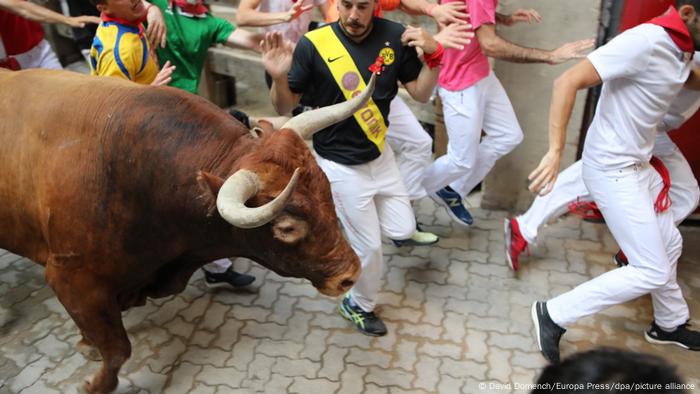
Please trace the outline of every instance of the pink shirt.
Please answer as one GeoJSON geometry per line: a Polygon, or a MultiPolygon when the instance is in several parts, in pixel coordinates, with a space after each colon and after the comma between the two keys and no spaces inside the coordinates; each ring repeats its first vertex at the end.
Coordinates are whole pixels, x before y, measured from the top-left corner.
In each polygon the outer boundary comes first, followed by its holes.
{"type": "MultiPolygon", "coordinates": [[[[438,83],[441,87],[451,91],[455,91],[462,90],[473,85],[480,80],[488,76],[490,69],[487,57],[483,53],[478,41],[475,36],[468,45],[463,50],[449,49],[445,49],[438,83]]],[[[463,1],[467,4],[470,17],[470,22],[475,32],[482,24],[496,24],[496,18],[495,16],[498,0],[446,0],[441,3],[447,3],[453,1],[463,1]]]]}

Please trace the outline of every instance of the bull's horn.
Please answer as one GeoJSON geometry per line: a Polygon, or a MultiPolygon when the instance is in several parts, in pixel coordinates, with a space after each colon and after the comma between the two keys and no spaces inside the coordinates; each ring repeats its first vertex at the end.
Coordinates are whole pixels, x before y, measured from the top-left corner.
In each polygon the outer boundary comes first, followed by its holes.
{"type": "Polygon", "coordinates": [[[296,131],[303,139],[310,139],[314,133],[343,120],[350,116],[365,105],[373,93],[376,81],[376,74],[373,74],[366,88],[357,96],[347,101],[313,110],[302,113],[294,117],[285,123],[280,129],[288,128],[296,131]]]}
{"type": "Polygon", "coordinates": [[[245,206],[245,202],[260,191],[260,181],[258,176],[253,172],[243,169],[239,170],[227,179],[222,186],[218,194],[216,203],[218,211],[222,218],[234,226],[241,228],[254,228],[262,226],[274,219],[283,209],[295,188],[301,169],[297,168],[283,191],[273,200],[263,206],[252,208],[245,206]]]}

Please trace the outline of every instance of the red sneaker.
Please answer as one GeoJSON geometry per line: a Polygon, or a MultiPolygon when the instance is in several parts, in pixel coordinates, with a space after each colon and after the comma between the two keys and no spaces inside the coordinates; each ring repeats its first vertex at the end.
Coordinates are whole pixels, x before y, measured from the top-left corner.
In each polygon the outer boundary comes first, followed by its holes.
{"type": "Polygon", "coordinates": [[[621,249],[613,256],[613,261],[618,267],[622,267],[628,265],[628,260],[626,256],[621,249]]]}
{"type": "Polygon", "coordinates": [[[519,229],[519,224],[515,218],[507,218],[504,222],[504,233],[505,247],[504,249],[507,262],[512,270],[517,271],[519,266],[518,261],[520,254],[527,249],[528,245],[527,241],[523,237],[519,229]]]}

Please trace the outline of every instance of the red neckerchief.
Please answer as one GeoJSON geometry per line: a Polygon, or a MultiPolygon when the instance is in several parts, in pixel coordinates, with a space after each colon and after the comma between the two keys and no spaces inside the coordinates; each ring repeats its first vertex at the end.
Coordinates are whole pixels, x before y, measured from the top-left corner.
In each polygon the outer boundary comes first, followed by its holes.
{"type": "Polygon", "coordinates": [[[133,22],[127,21],[120,18],[113,17],[109,16],[102,12],[100,17],[103,22],[113,22],[132,27],[138,28],[139,34],[139,38],[142,38],[143,34],[143,27],[142,22],[146,20],[147,14],[145,12],[143,17],[137,21],[133,22]]]}
{"type": "Polygon", "coordinates": [[[172,8],[173,4],[180,8],[184,12],[196,16],[200,16],[205,15],[208,11],[207,7],[203,3],[202,1],[199,1],[195,4],[191,4],[184,0],[169,0],[169,7],[172,8]]]}
{"type": "Polygon", "coordinates": [[[694,54],[695,48],[693,40],[684,22],[676,9],[671,5],[666,12],[660,16],[652,19],[646,23],[654,24],[663,27],[670,36],[674,43],[684,52],[690,53],[691,57],[694,54]]]}

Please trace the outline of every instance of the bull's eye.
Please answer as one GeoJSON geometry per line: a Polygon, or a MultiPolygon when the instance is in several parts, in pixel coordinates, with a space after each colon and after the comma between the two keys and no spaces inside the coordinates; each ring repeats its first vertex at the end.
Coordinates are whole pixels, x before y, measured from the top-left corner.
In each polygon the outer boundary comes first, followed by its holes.
{"type": "Polygon", "coordinates": [[[284,227],[282,230],[285,234],[289,234],[293,232],[295,230],[294,227],[290,226],[286,226],[288,227],[284,227]]]}
{"type": "Polygon", "coordinates": [[[348,279],[341,281],[341,286],[344,288],[348,288],[354,285],[354,281],[348,279]]]}

